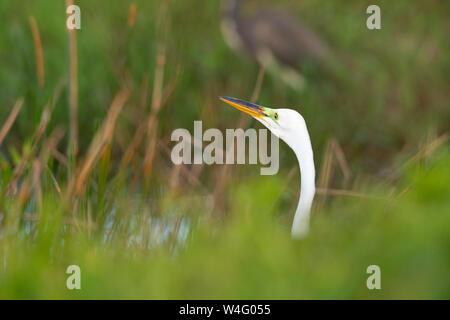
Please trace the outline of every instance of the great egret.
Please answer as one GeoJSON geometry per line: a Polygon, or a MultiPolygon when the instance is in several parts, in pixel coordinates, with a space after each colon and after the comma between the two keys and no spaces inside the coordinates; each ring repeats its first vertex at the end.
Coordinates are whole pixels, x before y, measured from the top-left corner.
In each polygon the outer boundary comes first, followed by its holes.
{"type": "Polygon", "coordinates": [[[273,109],[261,106],[235,98],[221,96],[220,99],[224,102],[243,112],[247,113],[260,122],[272,132],[276,136],[285,142],[294,152],[298,160],[301,174],[301,191],[299,201],[294,218],[291,231],[293,237],[300,238],[306,235],[309,231],[310,212],[315,193],[315,169],[311,142],[304,118],[296,111],[291,109],[273,109]]]}
{"type": "Polygon", "coordinates": [[[222,16],[221,29],[227,44],[234,50],[242,51],[268,70],[281,76],[283,80],[294,88],[301,89],[304,81],[299,71],[301,67],[311,63],[320,64],[329,56],[329,49],[323,40],[305,25],[299,22],[290,15],[269,9],[261,9],[248,16],[243,16],[241,10],[241,0],[224,0],[222,7],[222,16]]]}

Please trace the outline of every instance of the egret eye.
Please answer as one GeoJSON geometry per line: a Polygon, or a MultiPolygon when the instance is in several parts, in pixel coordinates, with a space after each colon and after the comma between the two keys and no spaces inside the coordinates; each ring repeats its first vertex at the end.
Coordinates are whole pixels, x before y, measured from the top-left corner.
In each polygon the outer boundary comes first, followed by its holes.
{"type": "Polygon", "coordinates": [[[274,115],[274,119],[277,120],[278,120],[279,116],[278,113],[275,113],[274,115]]]}

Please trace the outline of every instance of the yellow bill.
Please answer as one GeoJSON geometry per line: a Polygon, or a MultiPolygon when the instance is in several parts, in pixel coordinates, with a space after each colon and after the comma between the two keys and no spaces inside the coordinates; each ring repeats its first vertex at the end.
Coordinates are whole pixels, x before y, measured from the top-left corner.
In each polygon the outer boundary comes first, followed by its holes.
{"type": "Polygon", "coordinates": [[[263,107],[249,102],[234,98],[222,96],[218,97],[224,102],[239,110],[248,114],[256,118],[261,118],[267,115],[264,113],[264,109],[263,107]]]}

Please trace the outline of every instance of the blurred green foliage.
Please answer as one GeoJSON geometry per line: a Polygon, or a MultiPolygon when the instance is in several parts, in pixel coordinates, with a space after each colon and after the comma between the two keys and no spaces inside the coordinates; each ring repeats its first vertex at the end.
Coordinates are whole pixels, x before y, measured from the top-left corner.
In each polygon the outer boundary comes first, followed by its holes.
{"type": "MultiPolygon", "coordinates": [[[[306,73],[307,87],[301,92],[294,91],[269,74],[265,76],[258,103],[271,107],[294,107],[305,117],[312,139],[317,169],[321,168],[328,139],[335,138],[343,148],[354,178],[346,183],[338,170],[333,171],[329,187],[354,189],[371,197],[336,197],[317,195],[316,202],[323,204],[313,211],[311,236],[301,241],[290,240],[289,227],[298,197],[299,173],[287,174],[298,163],[288,147],[281,145],[281,170],[277,176],[263,177],[255,166],[233,167],[228,183],[226,215],[211,214],[210,200],[216,181],[217,166],[204,167],[200,175],[201,186],[191,186],[184,180],[174,192],[169,185],[172,164],[163,151],[157,156],[154,173],[147,189],[139,178],[146,143],[139,147],[136,161],[120,172],[117,166],[138,125],[150,111],[149,101],[141,108],[142,85],[149,76],[148,91],[151,99],[158,43],[166,43],[165,87],[175,85],[158,117],[158,136],[165,142],[173,129],[183,127],[192,130],[194,120],[203,119],[203,127],[234,128],[240,114],[216,100],[220,94],[250,99],[259,68],[250,60],[227,48],[220,32],[220,1],[169,1],[166,34],[158,24],[161,1],[76,1],[82,10],[81,31],[77,31],[78,51],[80,153],[83,157],[120,87],[130,89],[131,96],[121,114],[109,154],[98,163],[86,183],[86,190],[73,204],[57,192],[55,180],[65,192],[68,170],[51,158],[41,176],[42,208],[33,194],[25,199],[5,191],[16,167],[29,150],[44,107],[61,81],[68,82],[68,44],[64,1],[42,0],[0,1],[0,105],[0,126],[18,97],[24,96],[24,107],[0,150],[0,298],[206,298],[270,299],[323,298],[450,298],[450,239],[450,152],[447,144],[412,162],[411,157],[437,137],[449,131],[450,116],[449,97],[450,71],[448,1],[377,1],[382,10],[382,30],[367,31],[365,10],[371,1],[248,1],[249,10],[262,4],[290,12],[319,33],[329,44],[341,64],[335,75],[306,73]],[[34,45],[28,19],[32,15],[36,18],[42,42],[45,71],[45,87],[37,86],[34,45]],[[82,267],[82,290],[67,291],[65,269],[74,263],[82,267]],[[373,264],[381,266],[381,291],[366,289],[366,267],[373,264]],[[136,23],[132,28],[126,23],[131,2],[137,5],[136,23]]],[[[68,130],[69,113],[67,85],[56,104],[47,133],[61,125],[68,130]]],[[[65,154],[68,132],[58,149],[65,154]]],[[[32,170],[27,167],[24,180],[32,178],[32,170]]]]}
{"type": "Polygon", "coordinates": [[[47,216],[36,225],[31,237],[14,233],[3,235],[0,252],[3,258],[0,276],[0,298],[74,298],[203,299],[227,298],[248,299],[351,298],[366,299],[441,299],[449,297],[450,237],[448,230],[450,223],[450,182],[449,149],[436,155],[426,166],[412,166],[400,184],[411,191],[395,199],[378,192],[379,199],[344,199],[333,204],[331,209],[314,215],[311,235],[303,241],[293,241],[289,236],[288,227],[276,222],[276,215],[271,210],[274,187],[243,181],[236,186],[235,193],[248,194],[251,189],[252,197],[236,197],[235,214],[222,226],[201,223],[191,224],[193,236],[175,248],[171,241],[148,250],[139,242],[128,241],[132,236],[140,234],[139,229],[123,228],[125,217],[132,214],[141,222],[145,213],[137,207],[130,207],[130,199],[122,198],[118,201],[129,206],[117,210],[115,224],[108,234],[91,235],[88,231],[71,232],[61,227],[57,214],[57,199],[45,199],[47,216]],[[66,267],[74,263],[81,267],[81,290],[66,290],[66,267]],[[381,290],[368,290],[366,286],[366,267],[374,264],[381,267],[381,290]]]}

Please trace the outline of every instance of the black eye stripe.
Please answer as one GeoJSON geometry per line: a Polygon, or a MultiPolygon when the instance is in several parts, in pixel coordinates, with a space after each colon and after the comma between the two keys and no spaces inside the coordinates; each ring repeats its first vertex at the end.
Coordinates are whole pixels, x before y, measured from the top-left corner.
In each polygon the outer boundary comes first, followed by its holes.
{"type": "Polygon", "coordinates": [[[277,121],[279,117],[278,113],[277,112],[276,114],[275,112],[274,117],[277,121]]]}

